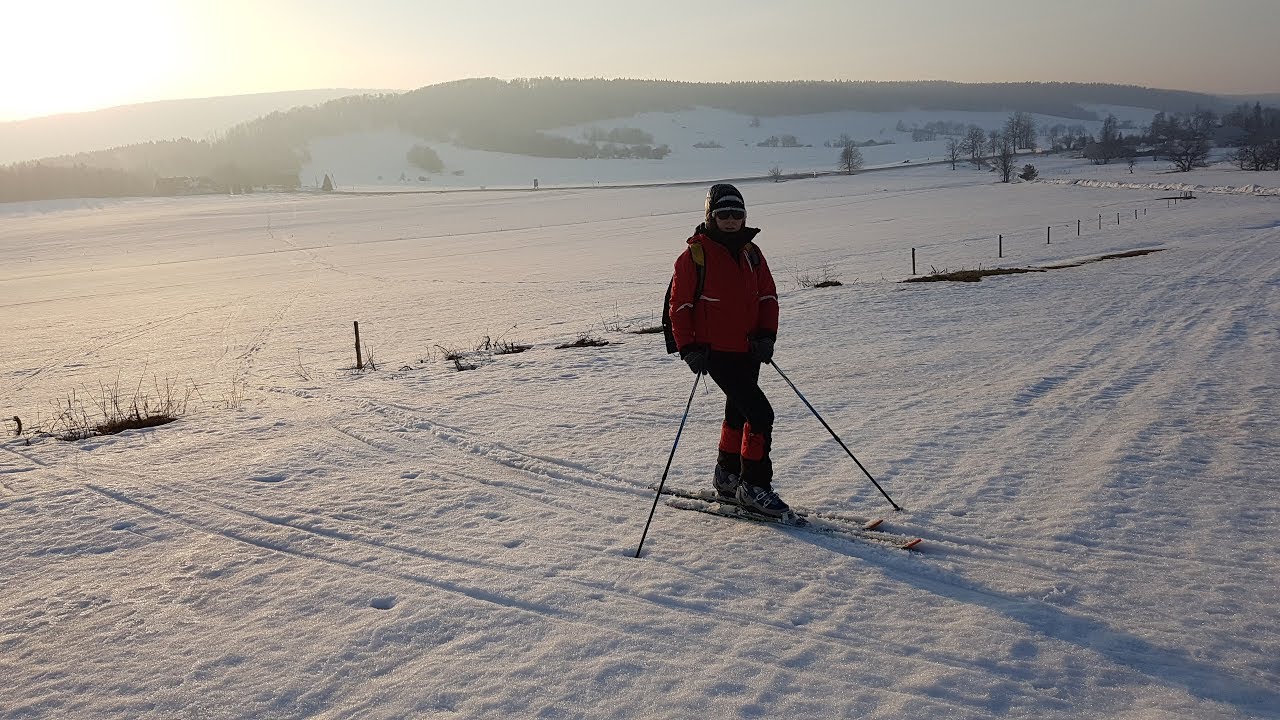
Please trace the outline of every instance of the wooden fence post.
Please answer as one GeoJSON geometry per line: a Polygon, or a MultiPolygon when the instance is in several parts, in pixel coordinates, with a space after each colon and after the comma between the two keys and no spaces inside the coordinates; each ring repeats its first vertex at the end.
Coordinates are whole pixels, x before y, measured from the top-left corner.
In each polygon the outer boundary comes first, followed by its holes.
{"type": "Polygon", "coordinates": [[[912,257],[912,274],[913,276],[917,274],[916,269],[916,249],[913,247],[911,251],[912,257]]]}
{"type": "Polygon", "coordinates": [[[353,321],[354,326],[355,338],[356,364],[356,370],[363,370],[359,332],[359,328],[358,321],[353,321]]]}
{"type": "Polygon", "coordinates": [[[1003,235],[1000,233],[998,243],[998,257],[1001,258],[1003,257],[1003,235]]]}

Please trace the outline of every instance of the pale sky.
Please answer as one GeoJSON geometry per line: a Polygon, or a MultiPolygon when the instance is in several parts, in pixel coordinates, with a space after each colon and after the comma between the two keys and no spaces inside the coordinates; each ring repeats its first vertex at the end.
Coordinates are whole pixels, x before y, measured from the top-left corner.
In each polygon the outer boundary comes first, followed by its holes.
{"type": "Polygon", "coordinates": [[[1280,92],[1280,0],[723,0],[708,2],[661,0],[0,0],[0,121],[158,100],[319,88],[374,88],[404,90],[468,77],[622,77],[700,81],[799,80],[950,80],[964,82],[1043,81],[1111,82],[1227,94],[1280,92]]]}

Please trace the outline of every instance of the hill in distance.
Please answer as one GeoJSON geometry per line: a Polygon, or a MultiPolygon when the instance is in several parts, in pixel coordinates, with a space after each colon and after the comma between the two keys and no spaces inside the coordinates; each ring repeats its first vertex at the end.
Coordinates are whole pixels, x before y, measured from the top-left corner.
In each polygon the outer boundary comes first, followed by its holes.
{"type": "Polygon", "coordinates": [[[230,96],[161,101],[121,106],[95,111],[55,115],[0,123],[0,165],[148,142],[185,138],[201,140],[239,124],[251,121],[274,112],[323,103],[336,98],[378,91],[354,89],[315,89],[230,96]]]}

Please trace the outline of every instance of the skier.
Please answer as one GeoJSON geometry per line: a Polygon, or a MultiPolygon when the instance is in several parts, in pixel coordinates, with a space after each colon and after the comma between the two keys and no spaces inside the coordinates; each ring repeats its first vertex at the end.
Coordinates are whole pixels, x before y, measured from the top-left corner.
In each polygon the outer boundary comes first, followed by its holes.
{"type": "Polygon", "coordinates": [[[778,328],[779,308],[775,283],[767,264],[754,241],[760,229],[745,226],[746,210],[742,195],[732,184],[713,184],[706,197],[704,219],[687,241],[689,246],[676,260],[668,305],[674,347],[695,374],[707,374],[725,392],[726,402],[713,483],[718,498],[770,517],[782,517],[791,510],[772,489],[772,463],[769,457],[774,411],[758,383],[761,364],[771,362],[778,328]]]}

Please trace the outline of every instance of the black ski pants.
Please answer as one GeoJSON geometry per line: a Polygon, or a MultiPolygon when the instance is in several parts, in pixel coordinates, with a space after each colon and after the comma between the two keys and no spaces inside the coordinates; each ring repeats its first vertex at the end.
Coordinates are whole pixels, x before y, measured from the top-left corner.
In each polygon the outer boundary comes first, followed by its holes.
{"type": "Polygon", "coordinates": [[[759,459],[743,457],[740,476],[745,483],[767,488],[771,487],[772,465],[769,455],[774,417],[774,411],[768,399],[758,384],[761,364],[748,353],[739,353],[712,351],[709,358],[708,374],[726,395],[724,423],[737,431],[742,431],[745,424],[751,433],[763,435],[763,456],[759,459]]]}

